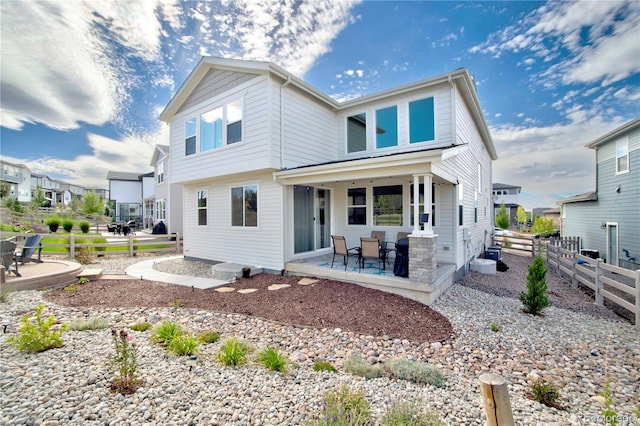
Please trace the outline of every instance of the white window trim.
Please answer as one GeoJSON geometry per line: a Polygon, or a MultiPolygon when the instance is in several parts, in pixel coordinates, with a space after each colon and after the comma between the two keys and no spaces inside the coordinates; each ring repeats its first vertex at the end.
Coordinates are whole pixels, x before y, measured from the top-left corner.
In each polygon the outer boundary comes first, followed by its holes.
{"type": "Polygon", "coordinates": [[[232,229],[242,229],[255,230],[260,228],[260,185],[257,183],[248,183],[246,184],[237,184],[228,186],[228,193],[230,202],[229,205],[229,216],[230,220],[229,227],[232,229]],[[232,201],[233,199],[232,190],[235,188],[243,188],[243,202],[244,198],[245,188],[249,186],[255,186],[257,195],[256,204],[257,214],[256,221],[256,226],[247,226],[246,223],[245,211],[243,208],[243,225],[233,225],[233,205],[232,201]]]}
{"type": "Polygon", "coordinates": [[[438,128],[437,124],[438,110],[437,105],[438,99],[436,94],[432,94],[430,95],[422,95],[413,97],[406,100],[407,101],[402,103],[405,104],[405,116],[404,123],[406,130],[406,138],[403,138],[402,144],[409,146],[419,146],[423,144],[435,142],[438,138],[438,128]],[[410,103],[421,100],[427,99],[428,98],[433,98],[434,106],[434,140],[428,140],[411,143],[410,141],[411,137],[410,132],[410,103]]]}
{"type": "Polygon", "coordinates": [[[195,205],[196,209],[196,226],[200,227],[204,227],[208,226],[209,222],[209,216],[208,212],[209,204],[209,190],[205,188],[200,189],[196,190],[196,201],[195,205]],[[199,194],[201,192],[206,192],[206,205],[207,206],[203,207],[198,206],[199,194]],[[206,224],[202,226],[199,222],[199,212],[203,209],[204,209],[206,213],[206,224]]]}
{"type": "MultiPolygon", "coordinates": [[[[374,136],[373,141],[373,151],[376,152],[396,149],[401,146],[401,109],[399,103],[394,103],[386,105],[375,107],[373,110],[372,118],[373,124],[373,132],[374,136]],[[377,135],[376,131],[377,127],[377,111],[386,109],[396,107],[396,145],[391,146],[387,147],[377,148],[377,135]]],[[[407,117],[408,115],[408,109],[407,111],[407,117]]],[[[368,125],[367,128],[368,131],[368,125]]]]}
{"type": "Polygon", "coordinates": [[[626,174],[630,172],[630,165],[629,138],[628,137],[616,140],[615,153],[615,165],[616,175],[626,174]],[[618,144],[625,143],[626,145],[626,155],[625,153],[626,161],[626,170],[620,171],[618,167],[619,162],[618,160],[623,157],[618,155],[618,144]]]}
{"type": "Polygon", "coordinates": [[[360,186],[354,186],[348,187],[346,193],[346,197],[345,222],[346,226],[354,226],[359,227],[364,226],[368,226],[369,223],[372,223],[372,219],[373,218],[369,217],[371,209],[367,208],[372,196],[372,187],[369,185],[364,185],[360,186]],[[363,206],[365,209],[365,224],[349,224],[349,208],[362,208],[363,206]],[[365,191],[365,205],[357,204],[349,204],[349,189],[359,189],[364,187],[365,191]]]}

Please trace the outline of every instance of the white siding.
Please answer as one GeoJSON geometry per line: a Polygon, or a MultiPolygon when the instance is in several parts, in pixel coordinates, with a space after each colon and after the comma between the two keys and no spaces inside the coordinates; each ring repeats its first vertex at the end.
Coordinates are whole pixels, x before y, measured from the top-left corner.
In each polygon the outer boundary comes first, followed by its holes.
{"type": "Polygon", "coordinates": [[[141,203],[142,199],[142,185],[140,181],[123,181],[111,180],[110,185],[110,195],[111,199],[115,200],[119,203],[141,203]]]}
{"type": "Polygon", "coordinates": [[[217,69],[211,69],[204,77],[182,105],[177,113],[196,107],[199,104],[205,102],[222,94],[232,88],[247,82],[256,77],[256,74],[243,73],[217,69]]]}
{"type": "Polygon", "coordinates": [[[170,146],[171,166],[171,181],[175,183],[199,180],[263,169],[272,167],[269,155],[269,133],[268,129],[270,109],[268,85],[268,79],[263,76],[252,80],[247,84],[234,88],[220,96],[199,104],[194,108],[183,112],[175,116],[171,123],[171,142],[170,146]],[[242,98],[244,111],[243,118],[243,131],[242,142],[187,156],[185,154],[185,121],[198,116],[228,102],[234,101],[242,98]]]}
{"type": "Polygon", "coordinates": [[[284,268],[282,222],[282,187],[274,182],[270,173],[246,175],[241,179],[224,181],[211,180],[197,184],[184,185],[184,229],[185,233],[184,248],[184,256],[214,261],[233,262],[278,271],[284,268]],[[231,186],[258,185],[258,227],[231,227],[231,186]],[[206,226],[197,226],[196,192],[204,189],[208,191],[208,217],[206,226]]]}

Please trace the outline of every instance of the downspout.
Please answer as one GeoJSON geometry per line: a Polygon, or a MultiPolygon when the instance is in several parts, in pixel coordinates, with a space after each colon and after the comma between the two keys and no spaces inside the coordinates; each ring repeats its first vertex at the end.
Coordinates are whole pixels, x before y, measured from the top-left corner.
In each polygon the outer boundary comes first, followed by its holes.
{"type": "Polygon", "coordinates": [[[285,87],[291,83],[291,78],[292,77],[288,76],[286,81],[281,85],[280,90],[280,166],[283,171],[285,162],[284,161],[284,122],[283,113],[284,109],[283,105],[284,97],[284,91],[285,87]]]}

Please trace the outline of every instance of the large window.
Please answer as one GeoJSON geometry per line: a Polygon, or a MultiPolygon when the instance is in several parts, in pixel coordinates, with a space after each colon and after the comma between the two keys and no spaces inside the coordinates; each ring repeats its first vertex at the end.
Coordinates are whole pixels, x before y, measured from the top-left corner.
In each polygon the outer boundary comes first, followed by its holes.
{"type": "Polygon", "coordinates": [[[348,216],[348,225],[366,225],[366,188],[349,188],[348,191],[347,212],[348,216]]]}
{"type": "Polygon", "coordinates": [[[197,192],[197,207],[198,221],[198,225],[207,225],[207,190],[202,190],[197,192]]]}
{"type": "Polygon", "coordinates": [[[403,212],[402,185],[394,185],[392,186],[373,187],[373,226],[403,226],[403,212]]]}
{"type": "Polygon", "coordinates": [[[424,99],[415,101],[409,103],[409,121],[410,143],[415,143],[435,140],[434,97],[424,99]]]}
{"type": "Polygon", "coordinates": [[[195,154],[196,150],[196,118],[192,118],[192,119],[185,121],[185,155],[190,155],[195,154]]]}
{"type": "Polygon", "coordinates": [[[618,140],[616,144],[616,174],[629,172],[628,138],[623,138],[625,139],[618,140]]]}
{"type": "Polygon", "coordinates": [[[256,185],[249,185],[247,186],[231,188],[232,221],[232,226],[256,227],[258,214],[257,195],[258,190],[256,185]]]}
{"type": "Polygon", "coordinates": [[[219,107],[200,116],[200,152],[204,152],[213,149],[222,147],[223,134],[222,132],[223,112],[223,108],[219,107]]]}
{"type": "Polygon", "coordinates": [[[366,113],[355,115],[347,118],[347,152],[349,153],[362,151],[366,151],[366,113]]]}
{"type": "Polygon", "coordinates": [[[397,146],[398,142],[397,119],[397,106],[387,107],[376,111],[376,149],[397,146]]]}

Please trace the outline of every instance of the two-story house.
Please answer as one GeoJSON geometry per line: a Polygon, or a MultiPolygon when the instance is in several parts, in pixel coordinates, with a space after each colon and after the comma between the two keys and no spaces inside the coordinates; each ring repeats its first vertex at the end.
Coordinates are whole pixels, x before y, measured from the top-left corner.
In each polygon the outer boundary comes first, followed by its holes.
{"type": "Polygon", "coordinates": [[[516,215],[519,204],[519,195],[522,187],[514,185],[499,183],[493,183],[492,187],[494,212],[496,216],[501,205],[505,205],[510,222],[510,227],[517,227],[517,222],[516,215]]]}
{"type": "Polygon", "coordinates": [[[115,213],[113,219],[117,222],[127,222],[134,219],[136,226],[148,228],[152,226],[154,214],[153,212],[154,200],[154,172],[142,173],[135,173],[115,171],[109,171],[106,178],[109,182],[109,190],[110,200],[115,206],[115,213]]]}
{"type": "Polygon", "coordinates": [[[17,199],[20,203],[27,203],[31,201],[31,172],[27,165],[11,163],[4,160],[0,160],[0,180],[6,183],[8,192],[5,196],[17,199]]]}
{"type": "Polygon", "coordinates": [[[153,225],[163,222],[164,223],[168,233],[182,233],[182,185],[176,184],[171,182],[169,147],[168,145],[157,144],[152,155],[150,165],[154,167],[155,184],[154,195],[154,213],[153,225]]]}
{"type": "Polygon", "coordinates": [[[596,166],[595,191],[565,198],[557,202],[561,208],[561,235],[566,236],[581,236],[582,249],[595,250],[608,263],[630,269],[640,269],[640,117],[639,117],[598,138],[585,146],[595,151],[596,166]]]}
{"type": "Polygon", "coordinates": [[[203,57],[161,114],[161,120],[170,124],[171,183],[183,185],[184,257],[214,261],[245,263],[278,272],[286,269],[289,262],[332,251],[331,234],[344,235],[350,246],[359,245],[360,237],[369,236],[372,230],[384,230],[392,241],[398,231],[411,231],[410,280],[429,284],[438,268],[447,264],[449,278],[466,270],[471,259],[479,255],[490,242],[492,222],[491,164],[497,157],[476,93],[474,81],[465,68],[349,101],[339,103],[273,63],[203,57]],[[411,258],[417,253],[430,253],[427,267],[411,258]],[[431,214],[423,230],[420,225],[421,213],[431,214]]]}

